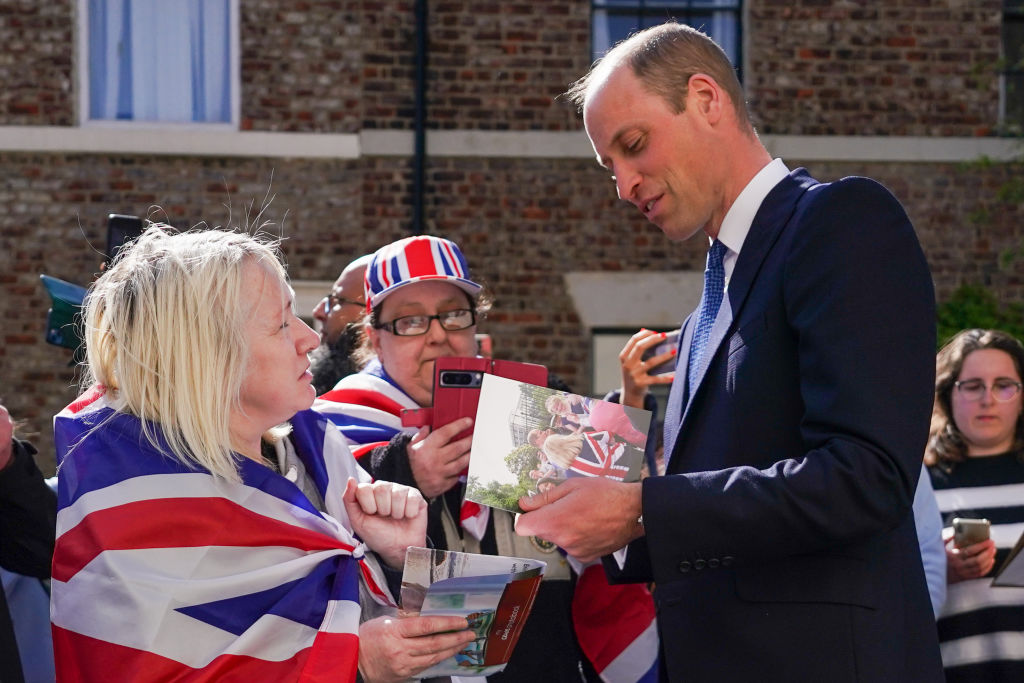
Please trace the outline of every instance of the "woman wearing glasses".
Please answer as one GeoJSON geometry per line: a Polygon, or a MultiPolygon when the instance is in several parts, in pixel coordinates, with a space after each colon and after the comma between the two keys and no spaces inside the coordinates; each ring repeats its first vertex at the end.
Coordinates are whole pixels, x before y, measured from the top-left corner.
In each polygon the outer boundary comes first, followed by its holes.
{"type": "Polygon", "coordinates": [[[948,587],[947,600],[938,622],[944,667],[948,681],[1024,681],[1024,588],[991,587],[992,576],[1024,530],[1024,426],[1021,377],[1024,366],[1024,346],[1013,336],[997,330],[970,329],[959,333],[938,353],[935,403],[926,458],[945,526],[948,587]],[[950,528],[953,517],[990,519],[991,539],[957,548],[950,528]]]}
{"type": "Polygon", "coordinates": [[[538,558],[548,563],[544,582],[508,667],[490,680],[539,681],[581,680],[580,670],[590,670],[579,650],[570,615],[573,588],[570,568],[554,546],[514,534],[512,514],[463,501],[465,471],[468,465],[471,437],[456,438],[473,425],[470,417],[436,428],[402,428],[400,411],[433,405],[434,361],[441,357],[471,357],[476,355],[476,322],[489,305],[481,297],[481,286],[470,279],[468,264],[456,243],[433,236],[416,236],[397,241],[376,251],[364,276],[367,311],[364,330],[371,359],[360,372],[343,379],[317,402],[316,408],[333,420],[350,441],[358,445],[352,451],[372,477],[416,486],[429,501],[427,535],[434,547],[467,552],[538,558]]]}

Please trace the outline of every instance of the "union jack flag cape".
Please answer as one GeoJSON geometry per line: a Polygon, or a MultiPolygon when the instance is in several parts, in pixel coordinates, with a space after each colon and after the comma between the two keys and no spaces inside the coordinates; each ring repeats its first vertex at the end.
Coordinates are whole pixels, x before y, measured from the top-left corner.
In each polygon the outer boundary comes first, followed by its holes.
{"type": "Polygon", "coordinates": [[[349,526],[341,495],[349,475],[366,482],[369,478],[352,460],[346,443],[328,421],[311,410],[296,414],[288,441],[326,505],[322,514],[290,480],[248,458],[240,458],[241,483],[226,482],[197,467],[189,468],[152,447],[143,437],[139,419],[112,409],[102,388],[94,388],[59,414],[53,423],[59,459],[57,538],[53,562],[51,617],[58,682],[62,683],[111,680],[154,681],[355,681],[361,596],[380,605],[393,604],[380,569],[349,526]]]}
{"type": "MultiPolygon", "coordinates": [[[[325,393],[314,403],[314,408],[334,422],[348,440],[353,444],[352,451],[357,460],[364,462],[374,448],[387,445],[388,441],[400,432],[415,434],[418,428],[403,427],[401,423],[401,411],[406,408],[413,409],[421,407],[392,380],[378,360],[373,360],[362,371],[343,378],[332,390],[325,393]]],[[[488,524],[489,508],[470,501],[463,501],[460,510],[460,525],[478,541],[483,537],[488,524]]]]}

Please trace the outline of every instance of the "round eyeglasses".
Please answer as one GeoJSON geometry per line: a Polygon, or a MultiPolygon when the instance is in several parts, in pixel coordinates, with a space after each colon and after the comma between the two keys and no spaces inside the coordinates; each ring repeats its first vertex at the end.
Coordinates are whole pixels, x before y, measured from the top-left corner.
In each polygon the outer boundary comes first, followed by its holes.
{"type": "MultiPolygon", "coordinates": [[[[1021,391],[1023,383],[1007,379],[996,379],[991,387],[992,397],[999,402],[1007,402],[1015,398],[1021,391]]],[[[983,380],[976,379],[955,382],[955,387],[961,397],[968,401],[980,401],[989,390],[983,380]]]]}
{"type": "Polygon", "coordinates": [[[389,331],[397,336],[418,336],[428,333],[432,320],[437,320],[443,329],[450,332],[458,331],[469,328],[475,324],[476,320],[474,311],[469,309],[458,309],[433,315],[414,315],[400,317],[388,322],[379,323],[374,327],[389,331]]]}

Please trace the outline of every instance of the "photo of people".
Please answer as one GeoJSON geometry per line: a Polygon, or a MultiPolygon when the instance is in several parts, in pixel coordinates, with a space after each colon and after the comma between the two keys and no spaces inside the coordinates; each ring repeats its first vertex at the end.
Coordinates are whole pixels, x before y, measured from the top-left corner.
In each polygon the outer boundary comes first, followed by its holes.
{"type": "Polygon", "coordinates": [[[477,503],[519,512],[518,499],[556,486],[572,477],[607,477],[622,481],[635,481],[640,478],[644,448],[651,419],[650,412],[588,397],[490,375],[484,377],[470,459],[467,498],[477,503]]]}

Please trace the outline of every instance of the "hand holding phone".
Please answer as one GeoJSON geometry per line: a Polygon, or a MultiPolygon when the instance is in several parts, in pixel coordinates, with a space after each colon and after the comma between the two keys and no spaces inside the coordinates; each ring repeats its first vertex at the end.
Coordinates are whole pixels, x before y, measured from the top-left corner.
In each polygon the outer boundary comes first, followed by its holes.
{"type": "Polygon", "coordinates": [[[668,384],[673,381],[679,330],[665,333],[641,327],[626,343],[618,355],[622,380],[622,392],[620,398],[621,404],[637,408],[643,408],[645,397],[652,385],[661,384],[668,384]]]}
{"type": "MultiPolygon", "coordinates": [[[[652,347],[646,350],[640,359],[645,362],[662,355],[675,351],[678,345],[678,341],[680,330],[677,329],[665,334],[664,340],[652,347]]],[[[673,354],[670,358],[647,370],[647,374],[652,375],[658,375],[674,371],[677,357],[673,354]]]]}
{"type": "Polygon", "coordinates": [[[947,540],[946,550],[948,581],[952,583],[980,578],[988,575],[994,566],[996,550],[995,544],[990,540],[990,523],[988,519],[965,518],[953,518],[952,523],[953,536],[951,546],[947,540]]]}

